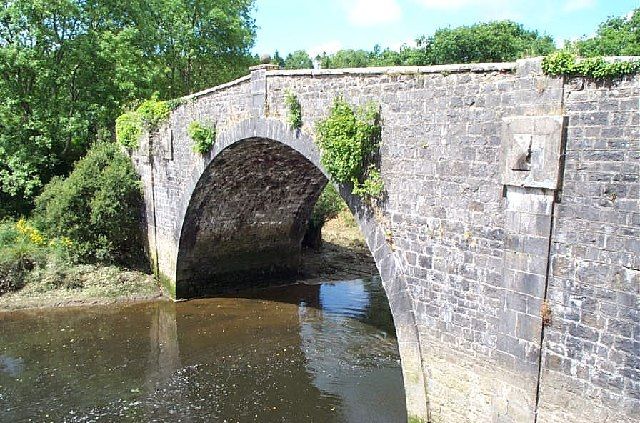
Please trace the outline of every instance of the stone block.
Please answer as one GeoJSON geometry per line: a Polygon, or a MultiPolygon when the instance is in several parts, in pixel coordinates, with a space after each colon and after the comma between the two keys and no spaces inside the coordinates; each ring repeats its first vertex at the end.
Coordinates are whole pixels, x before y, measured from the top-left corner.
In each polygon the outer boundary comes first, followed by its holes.
{"type": "Polygon", "coordinates": [[[566,119],[562,116],[514,116],[503,118],[502,143],[502,184],[507,185],[538,188],[557,189],[560,175],[560,161],[563,145],[563,133],[566,119]]]}

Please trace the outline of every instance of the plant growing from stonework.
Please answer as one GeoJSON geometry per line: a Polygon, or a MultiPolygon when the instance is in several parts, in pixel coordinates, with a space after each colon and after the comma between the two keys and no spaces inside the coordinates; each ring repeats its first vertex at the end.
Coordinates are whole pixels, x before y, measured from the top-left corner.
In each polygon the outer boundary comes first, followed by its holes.
{"type": "Polygon", "coordinates": [[[542,62],[542,69],[545,74],[556,76],[564,75],[569,76],[582,76],[595,79],[614,78],[630,74],[634,74],[640,72],[640,61],[630,61],[608,62],[601,57],[590,57],[579,60],[577,55],[567,50],[561,50],[545,57],[542,62]]]}
{"type": "Polygon", "coordinates": [[[380,110],[378,105],[370,103],[354,110],[343,98],[339,97],[335,100],[328,117],[318,123],[317,128],[319,145],[322,151],[321,162],[333,180],[339,183],[351,183],[353,187],[352,194],[365,198],[379,198],[384,190],[383,182],[378,171],[373,164],[374,157],[378,150],[381,140],[380,110]]]}
{"type": "Polygon", "coordinates": [[[135,149],[138,145],[138,138],[142,135],[143,129],[142,121],[140,115],[135,111],[129,111],[119,116],[116,120],[116,138],[119,143],[129,149],[135,149]]]}
{"type": "Polygon", "coordinates": [[[116,120],[116,138],[119,143],[130,149],[134,149],[138,147],[138,140],[144,130],[151,131],[156,130],[161,123],[169,118],[171,110],[169,102],[157,100],[156,96],[151,97],[153,98],[144,101],[139,105],[137,109],[127,112],[119,116],[116,120]]]}
{"type": "Polygon", "coordinates": [[[193,143],[192,147],[195,152],[203,155],[210,151],[215,142],[216,132],[215,126],[209,124],[205,124],[198,121],[192,121],[187,128],[188,135],[192,139],[193,143]]]}
{"type": "Polygon", "coordinates": [[[296,95],[290,91],[285,92],[285,104],[288,112],[287,119],[292,128],[296,129],[300,129],[303,125],[302,118],[302,110],[301,105],[296,95]]]}
{"type": "Polygon", "coordinates": [[[362,182],[356,181],[354,184],[352,192],[355,195],[362,197],[368,197],[379,198],[382,194],[384,190],[384,182],[378,169],[377,169],[371,164],[366,171],[362,182]]]}

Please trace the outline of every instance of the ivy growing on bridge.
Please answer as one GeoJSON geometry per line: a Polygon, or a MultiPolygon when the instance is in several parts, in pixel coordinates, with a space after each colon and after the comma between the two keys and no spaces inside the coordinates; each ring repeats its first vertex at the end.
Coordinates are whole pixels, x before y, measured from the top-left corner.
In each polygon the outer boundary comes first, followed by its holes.
{"type": "Polygon", "coordinates": [[[303,126],[302,117],[302,108],[300,103],[296,95],[290,91],[285,92],[285,104],[287,108],[288,112],[287,118],[288,122],[292,127],[294,129],[299,129],[303,126]]]}
{"type": "Polygon", "coordinates": [[[212,125],[202,123],[198,121],[192,121],[187,128],[188,135],[193,140],[193,150],[197,153],[203,155],[210,151],[215,142],[216,134],[216,128],[212,125]]]}
{"type": "Polygon", "coordinates": [[[577,56],[569,51],[565,50],[561,50],[545,57],[542,62],[542,69],[545,74],[556,76],[564,75],[569,76],[582,76],[595,79],[614,78],[636,73],[640,72],[640,61],[631,61],[609,62],[605,61],[603,57],[592,57],[579,60],[577,56]]]}
{"type": "Polygon", "coordinates": [[[159,101],[155,95],[150,99],[143,101],[137,109],[125,113],[119,116],[116,120],[116,138],[119,143],[130,149],[134,149],[138,147],[138,140],[144,130],[151,131],[157,129],[160,124],[168,118],[172,109],[169,102],[165,101],[159,101]]]}
{"type": "Polygon", "coordinates": [[[322,152],[321,162],[333,180],[339,183],[349,183],[353,185],[352,194],[365,198],[380,198],[384,189],[384,185],[379,172],[373,163],[374,157],[378,150],[381,140],[380,110],[379,106],[371,103],[354,110],[343,98],[339,97],[335,99],[328,118],[317,123],[318,142],[322,152]]]}

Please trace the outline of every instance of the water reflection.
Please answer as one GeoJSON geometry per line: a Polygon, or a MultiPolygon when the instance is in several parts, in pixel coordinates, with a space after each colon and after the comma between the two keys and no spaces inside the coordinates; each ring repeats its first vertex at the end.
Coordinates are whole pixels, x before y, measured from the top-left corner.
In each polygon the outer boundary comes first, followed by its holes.
{"type": "Polygon", "coordinates": [[[383,328],[374,326],[367,317],[377,316],[380,311],[372,307],[381,303],[371,299],[376,296],[384,295],[380,284],[372,281],[355,280],[347,283],[324,284],[320,286],[320,309],[300,308],[301,325],[300,329],[309,373],[314,374],[314,385],[323,392],[340,398],[345,421],[355,422],[402,421],[404,413],[380,415],[380,410],[397,410],[397,404],[404,404],[404,393],[401,386],[388,386],[385,380],[398,380],[398,357],[396,339],[383,328]]]}
{"type": "Polygon", "coordinates": [[[24,361],[20,358],[16,358],[5,355],[0,355],[0,372],[7,374],[12,377],[17,377],[22,373],[24,366],[24,361]]]}
{"type": "Polygon", "coordinates": [[[220,298],[179,303],[159,302],[141,305],[103,308],[6,313],[0,315],[0,421],[238,421],[392,422],[404,420],[404,395],[396,345],[386,301],[378,280],[358,280],[320,285],[301,285],[240,293],[241,298],[220,298]]]}

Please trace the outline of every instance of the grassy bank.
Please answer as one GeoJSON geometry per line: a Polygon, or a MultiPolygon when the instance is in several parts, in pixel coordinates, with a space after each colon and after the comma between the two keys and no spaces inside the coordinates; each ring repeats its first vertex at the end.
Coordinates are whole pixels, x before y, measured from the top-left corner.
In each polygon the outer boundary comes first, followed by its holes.
{"type": "MultiPolygon", "coordinates": [[[[105,304],[154,299],[163,296],[162,292],[152,275],[141,271],[125,269],[116,265],[75,263],[69,253],[71,241],[64,239],[46,239],[39,231],[26,221],[0,223],[0,311],[6,311],[29,308],[78,306],[82,305],[105,304]]],[[[358,227],[349,211],[344,209],[326,223],[322,230],[323,245],[318,249],[308,249],[304,251],[301,278],[306,282],[329,280],[339,280],[370,276],[377,273],[375,265],[358,227]]]]}
{"type": "Polygon", "coordinates": [[[45,269],[39,269],[32,272],[23,288],[0,296],[0,311],[5,311],[30,308],[74,306],[117,303],[148,300],[162,297],[162,292],[154,280],[153,276],[139,271],[128,270],[113,266],[77,264],[69,266],[61,273],[45,269]]]}
{"type": "Polygon", "coordinates": [[[12,310],[26,308],[93,304],[148,299],[160,296],[161,292],[151,275],[140,271],[124,269],[116,265],[100,264],[82,264],[75,259],[73,241],[64,237],[48,237],[27,221],[22,219],[16,222],[8,221],[0,223],[0,310],[12,310]]]}

